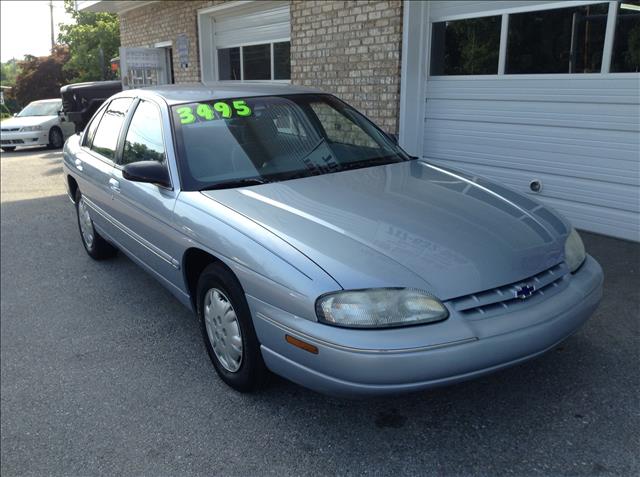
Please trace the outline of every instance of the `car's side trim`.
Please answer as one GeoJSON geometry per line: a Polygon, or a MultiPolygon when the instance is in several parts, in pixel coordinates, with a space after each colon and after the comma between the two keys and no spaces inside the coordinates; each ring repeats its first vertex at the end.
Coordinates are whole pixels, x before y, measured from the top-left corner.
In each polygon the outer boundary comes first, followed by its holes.
{"type": "Polygon", "coordinates": [[[257,317],[266,321],[282,330],[284,332],[299,336],[307,340],[329,347],[336,349],[355,353],[370,354],[408,353],[437,349],[460,345],[472,342],[477,341],[478,337],[473,337],[452,341],[419,347],[390,349],[377,349],[357,348],[341,345],[315,337],[291,328],[276,321],[260,312],[256,312],[257,317]]]}
{"type": "Polygon", "coordinates": [[[145,239],[137,234],[114,218],[86,197],[84,197],[87,204],[97,213],[114,226],[155,255],[173,267],[174,269],[179,270],[180,266],[179,261],[149,242],[145,239]]]}

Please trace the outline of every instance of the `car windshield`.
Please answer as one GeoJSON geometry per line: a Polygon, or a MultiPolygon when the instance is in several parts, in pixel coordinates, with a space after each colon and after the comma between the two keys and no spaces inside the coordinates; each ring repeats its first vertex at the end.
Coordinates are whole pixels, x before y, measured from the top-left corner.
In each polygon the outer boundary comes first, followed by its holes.
{"type": "Polygon", "coordinates": [[[179,155],[183,190],[199,190],[237,187],[323,174],[402,161],[410,159],[392,140],[358,112],[333,96],[321,94],[292,95],[227,99],[177,105],[172,107],[179,155]]]}
{"type": "Polygon", "coordinates": [[[33,102],[28,105],[17,115],[18,117],[37,116],[51,116],[56,115],[61,108],[62,104],[61,100],[59,101],[33,102]]]}

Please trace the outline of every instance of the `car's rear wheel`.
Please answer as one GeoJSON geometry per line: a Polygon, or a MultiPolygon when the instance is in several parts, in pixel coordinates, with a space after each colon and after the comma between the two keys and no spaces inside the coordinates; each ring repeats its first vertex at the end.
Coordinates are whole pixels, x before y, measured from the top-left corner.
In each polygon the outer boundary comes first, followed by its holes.
{"type": "Polygon", "coordinates": [[[1,147],[2,151],[7,152],[11,152],[15,150],[17,148],[15,147],[1,147]]]}
{"type": "Polygon", "coordinates": [[[96,260],[100,260],[112,257],[116,254],[117,249],[110,244],[103,238],[99,234],[95,229],[91,215],[91,211],[79,189],[77,189],[75,198],[77,217],[80,234],[83,245],[89,256],[96,260]]]}
{"type": "Polygon", "coordinates": [[[52,149],[59,149],[63,147],[64,143],[64,138],[62,132],[60,128],[53,126],[49,133],[49,142],[48,147],[52,149]]]}
{"type": "Polygon", "coordinates": [[[213,365],[221,379],[231,387],[241,392],[248,392],[256,390],[264,385],[269,374],[261,355],[260,346],[256,335],[247,301],[241,286],[235,276],[222,265],[216,263],[208,266],[202,273],[198,282],[197,311],[206,348],[213,365]]]}

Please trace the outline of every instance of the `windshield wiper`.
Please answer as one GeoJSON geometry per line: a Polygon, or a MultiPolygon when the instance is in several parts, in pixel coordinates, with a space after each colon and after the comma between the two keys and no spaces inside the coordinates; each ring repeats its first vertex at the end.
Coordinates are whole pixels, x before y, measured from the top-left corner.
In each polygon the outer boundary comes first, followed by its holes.
{"type": "Polygon", "coordinates": [[[259,178],[244,178],[240,179],[221,182],[204,187],[200,191],[214,190],[234,188],[256,185],[264,184],[270,182],[265,179],[259,178]]]}
{"type": "Polygon", "coordinates": [[[348,170],[380,165],[390,164],[396,162],[400,162],[395,160],[390,156],[386,156],[382,157],[346,163],[341,164],[339,171],[348,170]]]}

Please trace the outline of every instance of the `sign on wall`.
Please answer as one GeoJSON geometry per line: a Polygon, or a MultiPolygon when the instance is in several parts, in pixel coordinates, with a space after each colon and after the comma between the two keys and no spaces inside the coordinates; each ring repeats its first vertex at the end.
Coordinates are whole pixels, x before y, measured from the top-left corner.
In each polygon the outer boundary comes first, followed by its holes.
{"type": "Polygon", "coordinates": [[[179,64],[181,68],[187,68],[189,61],[189,40],[186,34],[182,33],[177,36],[176,41],[176,50],[179,64]]]}

